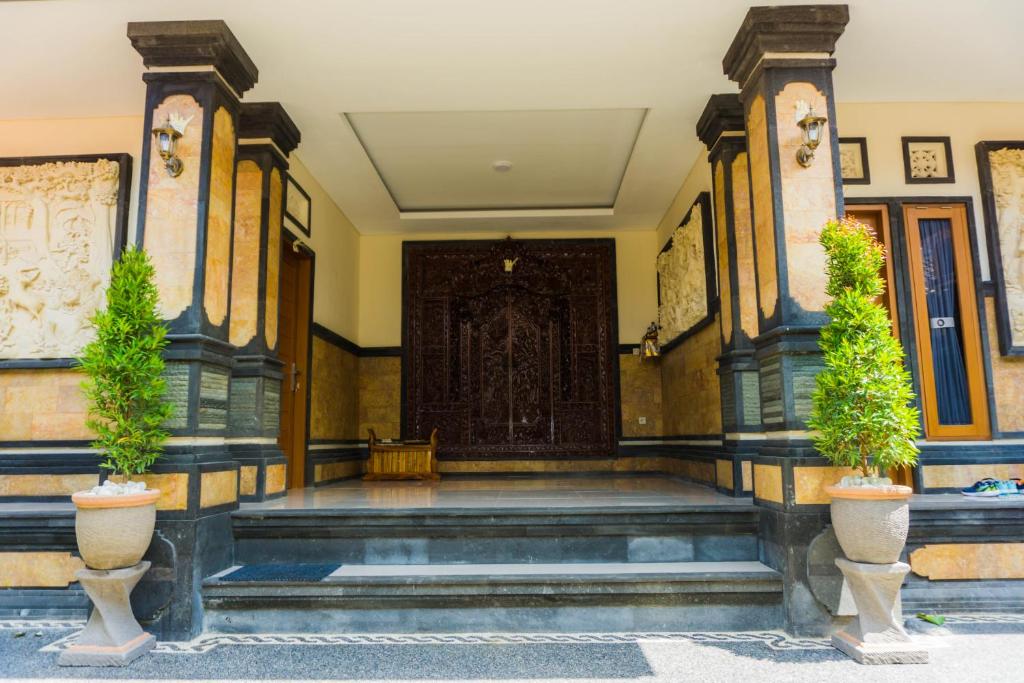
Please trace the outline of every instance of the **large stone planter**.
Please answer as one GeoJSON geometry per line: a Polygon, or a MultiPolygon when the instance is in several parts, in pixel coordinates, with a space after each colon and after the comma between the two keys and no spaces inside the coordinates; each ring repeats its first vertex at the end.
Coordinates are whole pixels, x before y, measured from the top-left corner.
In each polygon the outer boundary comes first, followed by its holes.
{"type": "Polygon", "coordinates": [[[831,517],[838,541],[847,559],[853,562],[875,564],[890,564],[898,562],[906,541],[909,528],[909,498],[912,494],[912,489],[906,486],[893,485],[881,487],[850,487],[830,486],[826,490],[831,497],[831,517]]]}
{"type": "Polygon", "coordinates": [[[150,489],[141,493],[116,496],[98,496],[80,492],[73,495],[72,500],[76,506],[76,538],[80,554],[87,567],[98,570],[108,570],[132,567],[138,564],[149,546],[154,532],[156,512],[156,502],[160,494],[160,490],[150,489]]]}

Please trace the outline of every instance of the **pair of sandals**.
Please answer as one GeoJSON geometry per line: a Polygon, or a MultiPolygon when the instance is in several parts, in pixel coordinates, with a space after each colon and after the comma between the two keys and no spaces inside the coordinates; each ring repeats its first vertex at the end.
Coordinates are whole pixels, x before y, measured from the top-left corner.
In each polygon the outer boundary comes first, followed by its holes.
{"type": "Polygon", "coordinates": [[[996,497],[1008,495],[1015,495],[1024,493],[1024,480],[1017,478],[1013,478],[1006,480],[998,480],[991,478],[985,478],[968,487],[961,490],[962,495],[973,497],[996,497]]]}

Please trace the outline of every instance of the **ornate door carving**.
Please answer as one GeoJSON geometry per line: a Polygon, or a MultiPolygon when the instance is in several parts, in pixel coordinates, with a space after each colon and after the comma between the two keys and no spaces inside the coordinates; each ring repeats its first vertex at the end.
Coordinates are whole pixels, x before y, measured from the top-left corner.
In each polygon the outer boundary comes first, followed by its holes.
{"type": "Polygon", "coordinates": [[[469,242],[408,242],[404,244],[404,426],[406,438],[425,438],[436,425],[440,431],[440,455],[452,457],[504,456],[611,455],[615,447],[615,374],[617,370],[614,286],[614,242],[610,240],[510,240],[469,242]]]}

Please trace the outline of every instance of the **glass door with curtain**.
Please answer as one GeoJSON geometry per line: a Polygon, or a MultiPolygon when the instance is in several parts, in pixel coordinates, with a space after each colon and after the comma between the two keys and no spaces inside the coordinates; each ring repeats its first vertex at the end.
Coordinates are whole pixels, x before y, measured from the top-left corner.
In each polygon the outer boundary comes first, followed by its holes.
{"type": "Polygon", "coordinates": [[[988,439],[990,432],[978,311],[965,206],[909,205],[903,208],[921,390],[926,437],[933,440],[988,439]]]}

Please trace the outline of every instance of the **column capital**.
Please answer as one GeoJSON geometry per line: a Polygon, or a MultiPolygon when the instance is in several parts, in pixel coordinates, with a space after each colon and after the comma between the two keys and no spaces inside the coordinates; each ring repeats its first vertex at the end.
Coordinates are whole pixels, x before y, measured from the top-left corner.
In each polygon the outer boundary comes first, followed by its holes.
{"type": "Polygon", "coordinates": [[[301,141],[301,133],[280,102],[255,102],[241,104],[239,127],[239,144],[244,145],[268,142],[273,144],[286,159],[301,141]]]}
{"type": "Polygon", "coordinates": [[[237,39],[223,20],[128,22],[127,35],[133,46],[143,58],[143,64],[148,68],[189,67],[213,67],[239,97],[254,86],[258,79],[258,70],[237,39]]]}
{"type": "Polygon", "coordinates": [[[847,4],[837,5],[762,6],[750,8],[723,60],[724,73],[743,88],[763,59],[776,57],[786,59],[829,59],[835,48],[836,41],[842,34],[849,19],[849,10],[847,4]]]}
{"type": "Polygon", "coordinates": [[[729,93],[711,95],[696,125],[696,132],[698,137],[710,151],[722,136],[739,133],[738,138],[745,134],[745,126],[744,109],[738,94],[729,93]]]}

